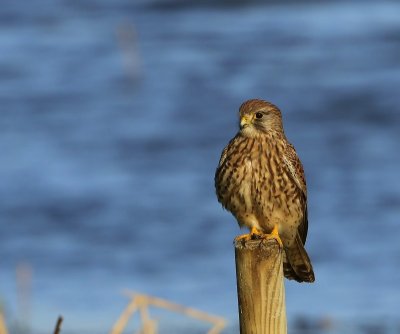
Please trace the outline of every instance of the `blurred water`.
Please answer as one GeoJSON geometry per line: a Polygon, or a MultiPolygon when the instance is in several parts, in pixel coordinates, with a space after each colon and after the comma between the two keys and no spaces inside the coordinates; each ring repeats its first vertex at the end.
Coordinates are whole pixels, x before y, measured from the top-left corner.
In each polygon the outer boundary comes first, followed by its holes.
{"type": "Polygon", "coordinates": [[[49,330],[60,313],[65,317],[64,331],[108,331],[127,301],[118,294],[124,287],[151,294],[227,317],[233,326],[237,320],[236,293],[232,239],[240,232],[233,218],[221,209],[214,196],[213,175],[222,148],[237,130],[237,108],[247,98],[260,97],[272,101],[283,109],[287,137],[294,143],[306,169],[309,193],[309,236],[307,244],[318,280],[313,286],[286,282],[288,317],[327,317],[341,321],[356,319],[399,319],[400,244],[399,239],[400,189],[399,171],[400,4],[393,2],[272,5],[172,7],[147,2],[107,1],[38,2],[36,7],[5,0],[0,11],[0,102],[0,148],[3,153],[0,168],[0,295],[9,317],[17,317],[15,269],[21,261],[33,267],[32,323],[35,330],[49,330]]]}

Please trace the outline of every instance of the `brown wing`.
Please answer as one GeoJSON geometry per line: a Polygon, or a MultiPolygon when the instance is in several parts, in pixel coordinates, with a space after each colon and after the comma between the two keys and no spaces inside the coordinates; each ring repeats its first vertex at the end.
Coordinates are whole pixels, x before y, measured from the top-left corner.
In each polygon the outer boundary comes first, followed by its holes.
{"type": "Polygon", "coordinates": [[[293,247],[285,249],[284,270],[285,277],[296,280],[300,282],[314,282],[315,278],[310,259],[304,247],[308,230],[307,196],[307,191],[304,170],[300,160],[294,148],[290,143],[286,142],[286,146],[284,154],[284,161],[288,171],[289,171],[289,175],[303,195],[304,205],[303,218],[298,227],[298,234],[296,237],[296,241],[293,247]]]}
{"type": "Polygon", "coordinates": [[[234,145],[235,141],[237,141],[238,136],[235,136],[235,137],[231,139],[227,146],[223,149],[215,174],[214,179],[216,192],[218,200],[223,206],[223,207],[227,207],[226,206],[223,199],[223,194],[226,190],[226,187],[221,187],[222,183],[224,183],[224,177],[226,169],[227,158],[228,152],[232,145],[234,145]]]}
{"type": "Polygon", "coordinates": [[[221,155],[218,165],[217,170],[223,165],[226,159],[228,149],[229,145],[229,143],[223,150],[221,154],[221,155]]]}
{"type": "Polygon", "coordinates": [[[285,163],[289,170],[292,177],[296,184],[303,193],[306,199],[307,195],[306,182],[305,178],[304,171],[302,164],[297,154],[293,145],[287,142],[284,154],[284,159],[285,163]]]}
{"type": "Polygon", "coordinates": [[[307,192],[305,176],[303,167],[301,162],[297,154],[293,145],[286,141],[286,145],[284,155],[284,160],[285,164],[288,169],[290,176],[304,196],[304,201],[305,205],[304,210],[304,218],[298,228],[298,231],[304,245],[306,240],[308,229],[308,224],[307,201],[307,192]]]}

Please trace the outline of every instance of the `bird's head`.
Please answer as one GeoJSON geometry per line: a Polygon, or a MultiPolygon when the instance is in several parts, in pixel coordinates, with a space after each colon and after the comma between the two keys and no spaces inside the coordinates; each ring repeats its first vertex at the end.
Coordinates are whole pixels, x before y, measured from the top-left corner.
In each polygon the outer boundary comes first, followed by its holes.
{"type": "Polygon", "coordinates": [[[283,133],[282,117],[279,108],[272,104],[263,100],[253,99],[247,101],[242,104],[239,111],[240,123],[240,130],[243,135],[253,137],[261,132],[265,133],[276,132],[283,133]]]}

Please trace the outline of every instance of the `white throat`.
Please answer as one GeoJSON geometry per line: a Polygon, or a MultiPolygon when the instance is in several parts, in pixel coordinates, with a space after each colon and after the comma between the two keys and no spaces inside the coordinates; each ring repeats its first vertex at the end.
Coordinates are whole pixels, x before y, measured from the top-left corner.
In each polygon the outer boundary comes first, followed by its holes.
{"type": "Polygon", "coordinates": [[[240,131],[243,136],[250,138],[254,138],[258,136],[259,134],[257,130],[251,125],[249,125],[241,129],[241,131],[240,131]]]}

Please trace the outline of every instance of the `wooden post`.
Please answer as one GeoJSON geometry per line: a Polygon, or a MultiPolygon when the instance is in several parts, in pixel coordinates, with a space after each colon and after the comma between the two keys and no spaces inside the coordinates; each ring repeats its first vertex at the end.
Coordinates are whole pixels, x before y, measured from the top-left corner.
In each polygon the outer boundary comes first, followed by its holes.
{"type": "Polygon", "coordinates": [[[8,332],[5,322],[2,312],[2,310],[0,310],[0,334],[8,334],[8,332]]]}
{"type": "Polygon", "coordinates": [[[240,334],[287,334],[287,329],[283,267],[283,250],[276,240],[272,239],[261,239],[251,240],[235,240],[235,253],[238,296],[240,328],[240,334]]]}

